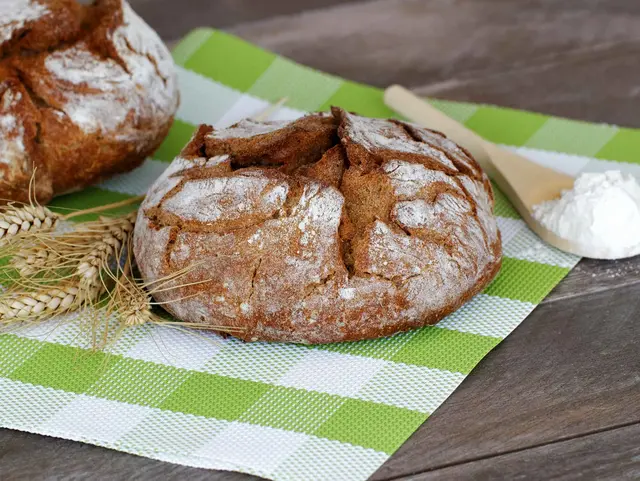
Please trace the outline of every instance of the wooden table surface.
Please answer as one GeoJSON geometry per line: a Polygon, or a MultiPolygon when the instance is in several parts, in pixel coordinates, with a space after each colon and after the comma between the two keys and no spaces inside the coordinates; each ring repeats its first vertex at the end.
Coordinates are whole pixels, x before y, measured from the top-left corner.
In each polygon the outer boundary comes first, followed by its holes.
{"type": "MultiPolygon", "coordinates": [[[[640,127],[640,0],[380,0],[374,1],[314,0],[132,0],[133,7],[170,43],[200,24],[223,28],[297,61],[344,77],[383,87],[392,83],[401,83],[427,95],[449,99],[492,103],[586,120],[640,127]]],[[[454,479],[599,480],[640,479],[640,258],[614,262],[583,260],[518,329],[486,357],[458,389],[371,479],[376,480],[450,480],[454,479]]],[[[187,468],[79,443],[0,429],[0,479],[140,479],[250,480],[252,476],[187,468]]]]}

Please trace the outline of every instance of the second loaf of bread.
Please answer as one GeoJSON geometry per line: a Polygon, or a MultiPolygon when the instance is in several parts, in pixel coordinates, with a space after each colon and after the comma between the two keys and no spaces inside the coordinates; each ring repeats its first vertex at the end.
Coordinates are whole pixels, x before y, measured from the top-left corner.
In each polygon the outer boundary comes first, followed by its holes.
{"type": "Polygon", "coordinates": [[[178,103],[176,74],[170,54],[158,36],[131,8],[125,0],[97,0],[90,5],[84,5],[75,0],[0,0],[0,200],[28,201],[30,180],[35,177],[35,193],[39,202],[46,203],[54,196],[77,190],[105,179],[114,174],[134,169],[161,144],[171,126],[178,103]]]}

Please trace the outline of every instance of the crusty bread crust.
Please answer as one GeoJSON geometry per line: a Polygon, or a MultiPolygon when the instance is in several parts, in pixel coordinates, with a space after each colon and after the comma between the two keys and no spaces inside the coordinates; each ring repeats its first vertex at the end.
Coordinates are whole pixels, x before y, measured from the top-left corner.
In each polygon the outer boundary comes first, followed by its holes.
{"type": "Polygon", "coordinates": [[[157,35],[135,14],[124,0],[97,0],[92,6],[82,6],[74,0],[13,0],[0,18],[0,199],[25,201],[28,197],[28,184],[36,168],[36,195],[40,202],[47,202],[53,196],[80,189],[115,174],[135,168],[160,145],[171,126],[178,102],[176,77],[170,54],[157,35]]]}
{"type": "Polygon", "coordinates": [[[185,321],[240,328],[236,336],[248,341],[285,341],[314,344],[375,338],[435,323],[464,304],[492,280],[501,266],[501,243],[493,211],[493,195],[489,180],[469,153],[439,133],[403,122],[364,118],[335,108],[330,116],[317,113],[292,122],[260,123],[247,120],[221,131],[202,125],[187,146],[152,187],[139,212],[134,238],[135,257],[144,279],[152,283],[185,269],[187,273],[167,284],[154,296],[169,312],[185,321]]]}

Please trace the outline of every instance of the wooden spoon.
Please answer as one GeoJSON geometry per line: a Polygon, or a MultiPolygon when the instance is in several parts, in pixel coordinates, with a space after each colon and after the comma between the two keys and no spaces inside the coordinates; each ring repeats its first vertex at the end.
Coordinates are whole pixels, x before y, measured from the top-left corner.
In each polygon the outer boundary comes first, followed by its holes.
{"type": "Polygon", "coordinates": [[[413,122],[428,128],[443,132],[451,139],[468,150],[509,199],[527,224],[542,240],[563,251],[580,256],[591,257],[579,245],[559,237],[547,229],[533,217],[533,206],[542,202],[558,198],[563,190],[573,189],[574,178],[570,176],[542,166],[519,155],[501,148],[486,140],[436,109],[408,90],[398,85],[393,85],[385,90],[384,101],[388,106],[413,122]]]}

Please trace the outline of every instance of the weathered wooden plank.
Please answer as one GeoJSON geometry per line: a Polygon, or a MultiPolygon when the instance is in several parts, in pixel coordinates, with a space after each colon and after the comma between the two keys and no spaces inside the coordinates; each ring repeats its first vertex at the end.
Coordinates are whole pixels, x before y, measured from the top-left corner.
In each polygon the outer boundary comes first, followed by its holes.
{"type": "Polygon", "coordinates": [[[631,422],[640,422],[640,341],[638,326],[640,303],[637,286],[628,286],[586,296],[576,297],[540,306],[518,329],[487,356],[458,389],[376,474],[373,479],[381,480],[517,450],[631,422]]]}
{"type": "Polygon", "coordinates": [[[638,78],[640,67],[636,61],[640,54],[640,42],[628,43],[597,44],[586,50],[577,49],[566,53],[559,53],[551,58],[534,61],[531,65],[484,74],[458,78],[417,88],[416,92],[422,95],[455,100],[494,104],[596,122],[604,122],[634,127],[640,126],[640,117],[636,114],[640,91],[633,77],[638,78]]]}
{"type": "Polygon", "coordinates": [[[640,65],[636,60],[640,51],[640,3],[622,0],[606,2],[587,0],[579,2],[559,2],[551,0],[532,2],[512,2],[492,0],[423,1],[419,0],[380,0],[325,9],[233,27],[231,31],[304,64],[354,80],[380,86],[399,83],[438,97],[493,103],[583,119],[640,126],[636,108],[640,90],[636,81],[640,74],[640,65]]]}
{"type": "Polygon", "coordinates": [[[545,298],[544,303],[559,301],[571,297],[590,294],[621,286],[640,283],[640,255],[632,258],[614,261],[606,261],[590,259],[583,259],[555,289],[545,298]]]}
{"type": "Polygon", "coordinates": [[[233,472],[205,470],[167,463],[77,442],[16,431],[0,429],[0,477],[3,481],[40,480],[81,480],[85,481],[124,480],[153,481],[157,480],[176,481],[186,480],[193,481],[245,481],[262,479],[252,476],[233,472]]]}
{"type": "Polygon", "coordinates": [[[170,41],[180,38],[194,28],[203,26],[221,28],[244,22],[249,22],[277,16],[289,15],[312,9],[325,8],[335,5],[353,2],[359,0],[306,0],[302,1],[290,0],[190,0],[186,1],[166,0],[128,0],[134,9],[160,34],[163,39],[170,41]]]}
{"type": "Polygon", "coordinates": [[[404,478],[397,478],[397,481],[428,481],[462,479],[485,479],[509,481],[519,479],[531,481],[572,480],[587,480],[612,481],[640,479],[640,424],[629,426],[550,444],[527,450],[481,460],[404,478]]]}

